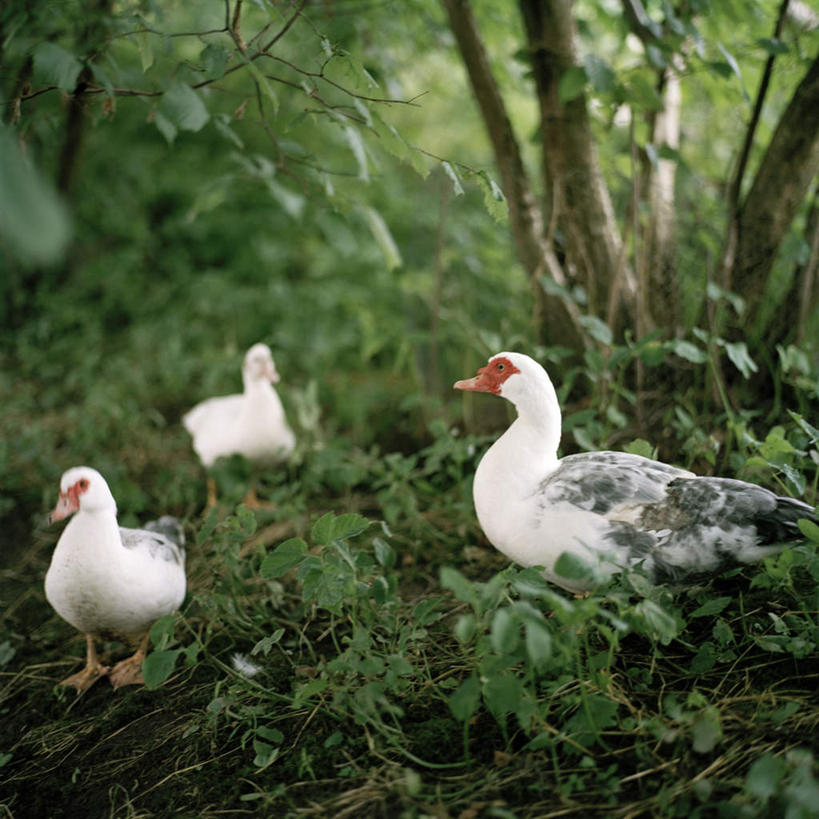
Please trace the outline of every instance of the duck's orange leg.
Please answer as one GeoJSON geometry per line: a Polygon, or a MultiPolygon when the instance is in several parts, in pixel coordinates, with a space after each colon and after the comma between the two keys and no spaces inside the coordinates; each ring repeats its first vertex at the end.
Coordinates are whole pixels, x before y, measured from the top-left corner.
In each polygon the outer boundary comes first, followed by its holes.
{"type": "Polygon", "coordinates": [[[207,486],[207,498],[205,511],[208,511],[217,505],[217,500],[216,485],[215,481],[211,476],[207,476],[206,480],[207,486]]]}
{"type": "Polygon", "coordinates": [[[146,656],[150,635],[146,633],[139,645],[135,653],[130,657],[116,664],[109,674],[109,678],[112,685],[115,689],[119,688],[125,685],[138,684],[142,684],[144,680],[142,675],[141,666],[146,656]]]}
{"type": "Polygon", "coordinates": [[[70,686],[75,688],[79,692],[83,692],[92,686],[99,678],[108,674],[110,670],[107,666],[103,666],[99,661],[96,651],[94,639],[92,635],[86,633],[87,651],[86,667],[79,672],[61,681],[60,685],[70,686]]]}

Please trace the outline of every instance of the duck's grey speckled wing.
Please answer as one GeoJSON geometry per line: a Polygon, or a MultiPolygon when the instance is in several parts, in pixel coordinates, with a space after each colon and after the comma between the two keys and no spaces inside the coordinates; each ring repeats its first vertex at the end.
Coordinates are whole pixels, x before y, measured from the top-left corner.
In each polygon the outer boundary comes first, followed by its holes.
{"type": "Polygon", "coordinates": [[[693,478],[693,473],[636,455],[616,452],[595,452],[572,455],[561,459],[558,468],[541,483],[539,491],[539,503],[543,508],[565,503],[607,517],[619,508],[661,501],[665,495],[665,486],[675,478],[693,478]]]}
{"type": "Polygon", "coordinates": [[[800,501],[778,496],[763,487],[737,480],[696,476],[683,470],[626,453],[586,453],[564,458],[557,469],[541,484],[540,503],[543,508],[563,503],[600,515],[609,525],[603,540],[628,563],[642,562],[655,582],[678,581],[708,574],[742,563],[754,562],[801,538],[797,523],[800,518],[816,519],[813,508],[800,501]]]}
{"type": "Polygon", "coordinates": [[[164,516],[157,520],[147,523],[143,529],[132,529],[120,527],[120,533],[122,541],[124,547],[130,549],[146,549],[152,558],[159,559],[184,565],[185,557],[184,544],[185,540],[183,527],[177,519],[171,516],[164,516]]]}

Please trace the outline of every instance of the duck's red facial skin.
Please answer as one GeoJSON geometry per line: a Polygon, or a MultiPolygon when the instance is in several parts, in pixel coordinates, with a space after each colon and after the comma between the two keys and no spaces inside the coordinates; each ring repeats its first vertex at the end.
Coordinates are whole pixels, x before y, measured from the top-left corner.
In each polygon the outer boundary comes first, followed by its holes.
{"type": "Polygon", "coordinates": [[[501,355],[490,360],[487,365],[479,369],[473,378],[459,381],[454,384],[454,389],[470,391],[481,391],[499,395],[503,384],[510,376],[521,371],[507,358],[501,355]]]}
{"type": "Polygon", "coordinates": [[[50,522],[55,522],[63,519],[74,513],[79,509],[80,495],[88,489],[89,483],[86,478],[82,478],[68,488],[65,492],[61,491],[57,505],[51,513],[49,517],[50,522]]]}

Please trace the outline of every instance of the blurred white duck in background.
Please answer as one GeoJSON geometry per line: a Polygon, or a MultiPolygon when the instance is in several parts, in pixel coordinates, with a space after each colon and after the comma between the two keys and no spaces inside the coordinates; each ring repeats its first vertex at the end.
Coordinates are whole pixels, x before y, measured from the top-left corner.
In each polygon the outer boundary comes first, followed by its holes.
{"type": "Polygon", "coordinates": [[[86,667],[82,670],[61,682],[83,692],[102,676],[107,676],[114,687],[143,683],[141,666],[147,652],[150,628],[157,619],[178,609],[184,598],[186,590],[184,536],[181,524],[173,517],[165,516],[141,529],[118,527],[116,502],[103,476],[91,467],[77,466],[62,475],[58,502],[50,517],[55,522],[74,514],[58,540],[45,579],[46,599],[61,617],[85,635],[87,644],[86,667]],[[134,655],[118,663],[111,669],[102,665],[97,656],[95,643],[96,639],[118,639],[139,645],[134,655]]]}
{"type": "Polygon", "coordinates": [[[454,383],[454,389],[488,392],[513,402],[519,416],[482,457],[474,477],[473,496],[478,520],[489,541],[501,552],[523,566],[542,566],[550,580],[572,590],[583,590],[589,583],[558,576],[553,567],[562,553],[569,552],[609,573],[641,562],[654,582],[686,582],[740,563],[757,561],[802,538],[797,523],[801,517],[817,521],[813,508],[802,501],[780,496],[755,484],[725,478],[699,477],[688,471],[625,452],[589,452],[557,458],[561,430],[561,413],[554,387],[543,367],[530,357],[512,351],[494,355],[475,377],[454,383]]]}
{"type": "MultiPolygon", "coordinates": [[[[271,465],[286,459],[295,446],[295,437],[287,422],[282,404],[273,386],[280,381],[269,346],[257,342],[246,352],[242,368],[244,393],[211,398],[199,403],[183,416],[183,423],[193,438],[193,447],[205,468],[210,468],[218,457],[239,454],[258,465],[271,465]]],[[[215,482],[208,476],[208,507],[216,503],[215,482]]],[[[259,506],[254,482],[245,501],[248,505],[259,506]]]]}

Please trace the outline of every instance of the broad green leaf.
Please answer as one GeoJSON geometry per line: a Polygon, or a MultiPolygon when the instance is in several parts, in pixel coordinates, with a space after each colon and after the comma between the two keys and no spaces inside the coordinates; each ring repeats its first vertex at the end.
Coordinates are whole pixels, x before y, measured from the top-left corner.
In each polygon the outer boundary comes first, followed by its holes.
{"type": "Polygon", "coordinates": [[[713,645],[709,642],[705,642],[700,647],[697,653],[692,660],[690,668],[693,674],[703,674],[708,672],[715,665],[716,659],[716,653],[713,645]]]}
{"type": "Polygon", "coordinates": [[[803,473],[786,463],[779,465],[795,494],[801,495],[805,492],[807,485],[807,480],[803,473]]]}
{"type": "Polygon", "coordinates": [[[732,362],[742,374],[745,379],[749,378],[752,373],[757,371],[758,367],[749,355],[745,342],[726,342],[724,345],[727,355],[732,362]]]}
{"type": "Polygon", "coordinates": [[[619,707],[617,703],[607,697],[599,695],[592,695],[583,697],[583,703],[565,724],[566,732],[578,735],[578,740],[587,742],[591,738],[598,738],[601,731],[612,726],[616,720],[616,715],[619,707]]]}
{"type": "Polygon", "coordinates": [[[459,686],[452,694],[449,698],[449,705],[454,717],[459,721],[464,722],[470,718],[477,710],[480,703],[480,683],[477,677],[470,675],[459,686]]]}
{"type": "Polygon", "coordinates": [[[806,518],[802,518],[797,521],[797,524],[800,530],[805,537],[815,543],[819,543],[819,525],[812,521],[806,518]]]}
{"type": "Polygon", "coordinates": [[[677,355],[693,363],[700,364],[705,362],[708,358],[707,353],[689,341],[681,340],[676,340],[670,343],[671,350],[677,355]]]}
{"type": "Polygon", "coordinates": [[[314,523],[311,532],[311,537],[314,544],[319,545],[328,545],[332,540],[333,523],[335,516],[333,512],[327,512],[314,523]]]}
{"type": "Polygon", "coordinates": [[[657,448],[647,441],[639,438],[632,441],[624,447],[624,451],[628,453],[633,454],[652,460],[657,460],[657,448]]]}
{"type": "Polygon", "coordinates": [[[494,220],[498,222],[504,222],[508,217],[508,209],[506,199],[498,185],[493,181],[484,170],[475,175],[476,181],[483,191],[484,195],[484,203],[487,210],[494,220]]]}
{"type": "Polygon", "coordinates": [[[373,538],[373,546],[376,559],[380,565],[386,568],[390,568],[395,565],[396,558],[396,554],[393,548],[385,540],[380,537],[373,538]]]}
{"type": "Polygon", "coordinates": [[[597,92],[604,93],[609,91],[613,88],[615,80],[615,73],[609,64],[599,56],[591,54],[584,58],[585,73],[591,85],[597,92]]]}
{"type": "Polygon", "coordinates": [[[145,684],[148,689],[155,689],[165,681],[172,673],[178,656],[182,653],[182,649],[174,649],[170,650],[164,650],[154,651],[146,657],[142,664],[142,673],[145,684]]]}
{"type": "Polygon", "coordinates": [[[718,712],[715,708],[709,707],[700,712],[694,719],[691,726],[692,736],[692,749],[698,753],[708,753],[713,750],[722,738],[722,731],[718,712]]]}
{"type": "Polygon", "coordinates": [[[293,537],[283,542],[271,553],[265,556],[260,567],[260,574],[262,578],[279,577],[299,564],[307,553],[307,545],[301,538],[293,537]]]}
{"type": "Polygon", "coordinates": [[[766,801],[776,794],[785,773],[786,767],[784,762],[781,758],[765,753],[754,762],[747,771],[745,782],[745,792],[754,797],[766,801]]]}
{"type": "Polygon", "coordinates": [[[463,643],[467,643],[471,641],[475,635],[477,626],[474,614],[463,614],[458,617],[453,630],[455,635],[459,642],[463,643]]]}
{"type": "Polygon", "coordinates": [[[335,541],[347,539],[361,533],[370,525],[370,521],[366,518],[356,513],[346,513],[333,518],[330,530],[331,541],[335,541]]]}
{"type": "Polygon", "coordinates": [[[251,655],[254,656],[261,653],[266,656],[270,651],[274,645],[280,641],[285,632],[285,628],[278,628],[271,634],[263,638],[256,643],[251,651],[251,655]]]}
{"type": "Polygon", "coordinates": [[[722,618],[718,618],[712,629],[712,634],[719,644],[723,646],[735,641],[735,637],[732,629],[728,622],[722,618]]]}
{"type": "Polygon", "coordinates": [[[176,82],[163,94],[159,107],[161,111],[176,128],[193,132],[199,131],[208,121],[210,116],[199,94],[187,85],[181,82],[176,82]]]}
{"type": "Polygon", "coordinates": [[[156,110],[153,115],[152,121],[157,128],[169,144],[173,143],[176,137],[178,130],[171,120],[160,111],[156,110]]]}
{"type": "Polygon", "coordinates": [[[425,179],[429,173],[429,166],[427,160],[423,154],[404,139],[392,125],[388,123],[375,110],[373,118],[373,126],[383,148],[391,154],[401,160],[409,163],[420,176],[425,179]]]}
{"type": "Polygon", "coordinates": [[[605,346],[611,346],[613,339],[612,332],[606,323],[596,316],[592,315],[580,316],[580,323],[589,334],[597,341],[605,346]]]}
{"type": "Polygon", "coordinates": [[[548,664],[552,654],[552,636],[550,632],[543,624],[532,621],[528,621],[525,627],[525,642],[527,655],[530,661],[535,668],[541,668],[548,664]]]}
{"type": "Polygon", "coordinates": [[[49,265],[59,261],[70,237],[70,224],[67,210],[55,190],[41,175],[21,152],[14,132],[0,125],[0,235],[13,255],[26,265],[49,265]]]}
{"type": "Polygon", "coordinates": [[[524,697],[523,683],[518,677],[508,673],[495,673],[485,681],[482,693],[486,704],[490,711],[497,717],[501,717],[506,714],[515,713],[524,697]]]}
{"type": "Polygon", "coordinates": [[[230,52],[224,47],[215,43],[211,43],[204,48],[200,55],[202,66],[207,77],[213,79],[219,78],[224,75],[230,56],[230,52]]]}
{"type": "Polygon", "coordinates": [[[361,100],[354,97],[352,100],[353,104],[360,116],[364,121],[366,128],[372,128],[373,124],[372,115],[368,106],[361,100]]]}
{"type": "Polygon", "coordinates": [[[54,42],[42,42],[34,48],[33,56],[35,73],[48,84],[55,85],[65,91],[70,92],[74,91],[79,75],[82,70],[82,63],[72,54],[54,42]]]}
{"type": "Polygon", "coordinates": [[[519,642],[519,624],[507,608],[502,608],[495,613],[492,619],[490,634],[490,642],[495,652],[501,654],[514,652],[519,642]]]}
{"type": "Polygon", "coordinates": [[[154,63],[154,57],[151,40],[153,35],[147,32],[139,32],[135,37],[137,44],[143,73],[147,72],[154,63]]]}
{"type": "Polygon", "coordinates": [[[441,605],[441,598],[428,598],[418,603],[412,611],[412,621],[423,627],[439,620],[442,616],[439,610],[441,605]]]}
{"type": "Polygon", "coordinates": [[[399,267],[403,264],[401,254],[387,225],[380,213],[373,208],[368,206],[363,209],[367,223],[383,255],[389,271],[399,267]]]}
{"type": "Polygon", "coordinates": [[[261,740],[253,739],[253,749],[255,753],[253,764],[259,768],[263,768],[268,766],[278,758],[281,748],[273,746],[261,740]]]}
{"type": "Polygon", "coordinates": [[[284,741],[284,736],[281,731],[275,728],[264,726],[258,726],[256,729],[256,734],[264,740],[278,744],[284,741]]]}
{"type": "Polygon", "coordinates": [[[677,621],[673,617],[655,602],[651,600],[643,600],[634,607],[634,612],[641,621],[644,629],[652,636],[659,640],[662,644],[667,645],[678,633],[677,621]]]}
{"type": "Polygon", "coordinates": [[[474,585],[456,569],[444,565],[440,570],[439,574],[441,586],[445,589],[452,591],[456,598],[463,602],[474,603],[477,598],[474,585]]]}
{"type": "Polygon", "coordinates": [[[758,38],[755,42],[772,55],[780,55],[789,53],[789,46],[781,40],[774,38],[758,38]]]}
{"type": "Polygon", "coordinates": [[[585,66],[571,66],[561,76],[558,86],[558,96],[560,103],[564,104],[573,100],[581,95],[589,79],[585,66]]]}
{"type": "Polygon", "coordinates": [[[641,74],[634,74],[625,86],[627,100],[636,106],[649,111],[653,110],[658,111],[663,109],[664,103],[656,88],[646,77],[641,74]]]}
{"type": "Polygon", "coordinates": [[[721,613],[732,601],[732,597],[718,597],[707,601],[691,613],[690,617],[695,618],[705,616],[712,616],[721,613]]]}
{"type": "Polygon", "coordinates": [[[219,511],[217,507],[213,507],[208,514],[198,532],[197,531],[196,545],[201,546],[209,539],[219,524],[219,511]]]}
{"type": "Polygon", "coordinates": [[[456,196],[460,196],[464,194],[464,190],[455,170],[449,162],[443,161],[441,164],[444,172],[452,182],[453,186],[453,190],[456,196]]]}
{"type": "Polygon", "coordinates": [[[593,581],[594,577],[594,572],[589,563],[579,556],[571,552],[562,552],[555,563],[553,571],[558,576],[567,580],[578,581],[593,581]]]}
{"type": "Polygon", "coordinates": [[[235,521],[240,530],[243,541],[255,533],[257,526],[257,521],[254,512],[244,504],[239,504],[235,510],[235,521]]]}
{"type": "Polygon", "coordinates": [[[738,316],[741,316],[745,310],[745,301],[740,295],[727,290],[712,282],[708,282],[706,289],[707,297],[712,301],[717,302],[722,299],[729,302],[738,316]]]}
{"type": "Polygon", "coordinates": [[[265,184],[272,197],[280,204],[282,208],[288,215],[297,220],[300,220],[304,211],[306,205],[306,201],[305,197],[280,184],[275,179],[269,178],[265,178],[265,184]]]}
{"type": "Polygon", "coordinates": [[[230,126],[230,118],[225,114],[217,114],[214,118],[214,124],[219,132],[224,136],[236,147],[240,149],[244,149],[244,142],[234,130],[230,126]]]}
{"type": "Polygon", "coordinates": [[[366,151],[361,135],[358,129],[346,123],[343,130],[349,146],[356,160],[358,167],[358,178],[365,182],[369,181],[369,172],[366,151]]]}
{"type": "Polygon", "coordinates": [[[292,709],[297,710],[318,694],[322,693],[329,686],[329,680],[324,677],[317,677],[317,678],[309,680],[303,684],[296,687],[295,694],[292,704],[292,709]]]}
{"type": "Polygon", "coordinates": [[[806,421],[801,415],[789,410],[789,413],[791,417],[798,425],[804,433],[808,435],[812,444],[819,443],[819,430],[806,421]]]}
{"type": "Polygon", "coordinates": [[[160,618],[154,623],[150,630],[150,640],[156,650],[163,650],[170,643],[173,638],[176,617],[173,612],[160,618]]]}
{"type": "Polygon", "coordinates": [[[745,87],[743,78],[738,64],[733,55],[728,52],[721,42],[717,42],[718,49],[719,49],[725,59],[731,70],[736,76],[739,81],[742,94],[746,101],[750,101],[750,98],[745,87]]]}

